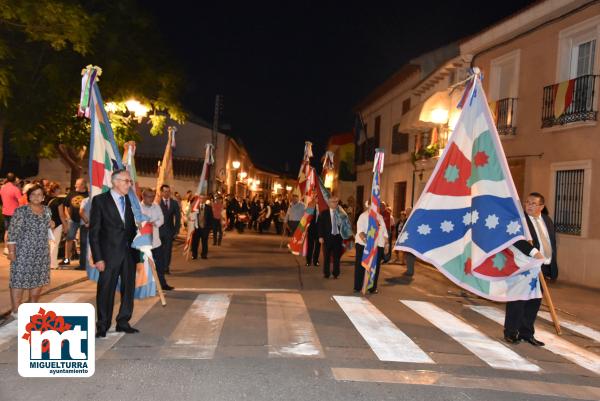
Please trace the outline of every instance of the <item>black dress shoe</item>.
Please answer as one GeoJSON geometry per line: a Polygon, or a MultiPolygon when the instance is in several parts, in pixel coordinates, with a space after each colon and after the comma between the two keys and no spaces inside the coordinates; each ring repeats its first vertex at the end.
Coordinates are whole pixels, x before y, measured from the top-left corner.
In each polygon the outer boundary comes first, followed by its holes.
{"type": "Polygon", "coordinates": [[[197,256],[192,256],[191,259],[193,260],[197,260],[197,256]]]}
{"type": "Polygon", "coordinates": [[[532,336],[530,337],[520,337],[517,339],[524,341],[525,341],[535,346],[543,346],[546,344],[536,339],[536,338],[532,336]]]}
{"type": "Polygon", "coordinates": [[[315,262],[314,265],[315,267],[319,267],[320,266],[319,262],[315,262]]]}
{"type": "Polygon", "coordinates": [[[330,276],[328,275],[324,275],[325,280],[326,279],[329,279],[330,276]]]}
{"type": "Polygon", "coordinates": [[[515,336],[511,336],[505,335],[504,338],[505,341],[511,344],[517,344],[521,341],[520,340],[515,334],[515,336]]]}
{"type": "Polygon", "coordinates": [[[308,267],[310,266],[310,263],[305,263],[305,266],[308,267]]]}
{"type": "Polygon", "coordinates": [[[97,331],[95,337],[98,338],[105,338],[106,336],[106,331],[97,331]]]}
{"type": "Polygon", "coordinates": [[[333,278],[334,279],[338,279],[338,275],[334,275],[333,278]]]}
{"type": "Polygon", "coordinates": [[[377,294],[380,292],[376,289],[372,289],[368,291],[370,292],[369,293],[373,294],[377,294]]]}
{"type": "Polygon", "coordinates": [[[163,288],[161,289],[167,291],[172,290],[175,288],[169,285],[167,285],[160,288],[163,288]]]}
{"type": "Polygon", "coordinates": [[[134,333],[138,333],[139,331],[139,330],[130,326],[123,327],[121,326],[116,326],[116,331],[119,332],[124,332],[129,334],[134,333]]]}
{"type": "Polygon", "coordinates": [[[201,256],[202,259],[207,259],[207,256],[201,256]]]}

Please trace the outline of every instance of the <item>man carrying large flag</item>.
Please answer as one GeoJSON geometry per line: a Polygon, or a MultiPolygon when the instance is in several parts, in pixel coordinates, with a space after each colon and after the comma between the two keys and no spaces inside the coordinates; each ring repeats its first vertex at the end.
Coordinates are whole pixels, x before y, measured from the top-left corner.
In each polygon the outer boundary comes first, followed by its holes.
{"type": "Polygon", "coordinates": [[[491,300],[504,302],[537,299],[542,296],[538,279],[541,262],[539,252],[528,243],[531,238],[500,141],[482,88],[480,73],[476,69],[459,104],[462,110],[454,131],[423,192],[397,241],[395,249],[410,252],[435,266],[454,283],[478,295],[491,300]]]}

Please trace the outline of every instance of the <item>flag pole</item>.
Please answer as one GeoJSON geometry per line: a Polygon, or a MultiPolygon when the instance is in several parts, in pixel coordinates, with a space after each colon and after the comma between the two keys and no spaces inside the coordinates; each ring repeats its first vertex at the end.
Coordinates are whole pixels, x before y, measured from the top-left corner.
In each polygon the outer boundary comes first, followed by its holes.
{"type": "Polygon", "coordinates": [[[148,258],[149,263],[150,265],[153,278],[156,284],[157,293],[158,293],[161,303],[161,304],[164,308],[166,305],[166,300],[157,274],[156,267],[156,266],[152,258],[148,258]]]}
{"type": "Polygon", "coordinates": [[[559,320],[550,294],[549,289],[541,271],[538,276],[543,292],[543,297],[546,302],[551,314],[554,326],[557,334],[562,336],[562,333],[559,320]]]}

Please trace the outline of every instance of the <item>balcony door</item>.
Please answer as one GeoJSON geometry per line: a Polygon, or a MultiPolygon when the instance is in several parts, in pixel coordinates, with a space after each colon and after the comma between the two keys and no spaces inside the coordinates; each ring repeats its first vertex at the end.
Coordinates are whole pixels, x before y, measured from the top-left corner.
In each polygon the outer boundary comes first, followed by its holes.
{"type": "Polygon", "coordinates": [[[571,62],[571,79],[587,75],[593,75],[594,73],[595,56],[596,48],[596,40],[594,39],[577,43],[572,47],[571,62]]]}

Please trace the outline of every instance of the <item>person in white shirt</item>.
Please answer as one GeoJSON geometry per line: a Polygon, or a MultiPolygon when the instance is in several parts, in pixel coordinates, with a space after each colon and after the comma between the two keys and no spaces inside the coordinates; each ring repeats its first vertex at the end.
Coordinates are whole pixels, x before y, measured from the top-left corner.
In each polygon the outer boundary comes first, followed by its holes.
{"type": "MultiPolygon", "coordinates": [[[[355,255],[354,293],[362,291],[365,270],[361,263],[362,261],[364,251],[367,241],[367,236],[369,221],[369,206],[359,217],[357,223],[357,234],[355,238],[356,243],[355,246],[356,251],[355,255]]],[[[377,261],[373,287],[368,291],[371,293],[378,293],[377,287],[378,277],[380,272],[381,264],[384,254],[384,248],[389,236],[384,219],[380,213],[377,213],[378,233],[376,238],[377,252],[377,261]]]]}
{"type": "Polygon", "coordinates": [[[159,233],[159,229],[164,223],[164,216],[161,207],[157,204],[154,201],[156,195],[154,190],[150,188],[145,188],[142,193],[142,198],[141,209],[143,214],[149,218],[149,222],[153,225],[152,244],[152,253],[161,287],[164,290],[171,290],[175,288],[167,284],[165,277],[164,249],[163,249],[159,233]]]}

